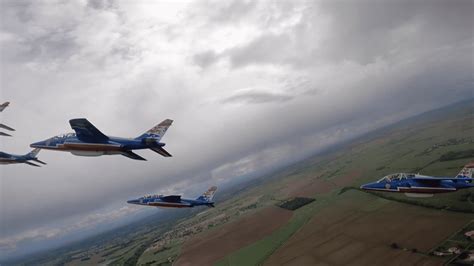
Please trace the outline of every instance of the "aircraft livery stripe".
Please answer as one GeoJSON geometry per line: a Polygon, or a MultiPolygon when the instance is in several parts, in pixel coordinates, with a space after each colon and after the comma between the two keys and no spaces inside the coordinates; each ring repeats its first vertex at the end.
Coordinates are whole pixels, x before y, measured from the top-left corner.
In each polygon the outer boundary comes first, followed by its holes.
{"type": "Polygon", "coordinates": [[[443,192],[456,191],[456,188],[446,188],[426,187],[410,187],[412,188],[406,187],[399,187],[395,189],[371,188],[363,188],[366,190],[384,191],[389,192],[401,192],[426,193],[439,193],[443,192]]]}
{"type": "Polygon", "coordinates": [[[190,205],[188,204],[178,203],[162,202],[151,202],[147,204],[153,206],[160,206],[167,207],[165,206],[174,207],[190,207],[190,205]]]}

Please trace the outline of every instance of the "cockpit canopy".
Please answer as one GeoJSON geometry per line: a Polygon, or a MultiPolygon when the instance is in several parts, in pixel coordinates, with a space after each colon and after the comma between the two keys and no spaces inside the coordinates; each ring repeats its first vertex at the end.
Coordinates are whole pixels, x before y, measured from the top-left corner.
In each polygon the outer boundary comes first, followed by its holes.
{"type": "Polygon", "coordinates": [[[144,199],[157,198],[163,197],[162,196],[164,195],[146,195],[142,198],[144,199]]]}
{"type": "Polygon", "coordinates": [[[56,139],[61,139],[65,138],[74,137],[76,136],[76,133],[65,133],[63,134],[62,134],[52,137],[56,139]]]}
{"type": "Polygon", "coordinates": [[[379,183],[385,181],[385,182],[389,182],[397,180],[398,181],[409,178],[411,178],[415,177],[415,174],[409,173],[394,173],[396,174],[391,174],[386,176],[382,178],[378,181],[376,182],[379,183]]]}

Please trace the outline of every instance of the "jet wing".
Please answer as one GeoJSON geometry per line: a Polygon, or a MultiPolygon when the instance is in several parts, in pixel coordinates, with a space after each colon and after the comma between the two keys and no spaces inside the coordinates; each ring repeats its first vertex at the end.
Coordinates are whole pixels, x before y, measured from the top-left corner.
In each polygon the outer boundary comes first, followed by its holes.
{"type": "Polygon", "coordinates": [[[180,202],[181,200],[181,196],[179,195],[171,195],[169,196],[160,197],[162,198],[160,199],[166,202],[180,202]]]}
{"type": "Polygon", "coordinates": [[[10,136],[12,135],[2,132],[0,132],[0,136],[10,136]]]}
{"type": "Polygon", "coordinates": [[[7,130],[14,131],[16,130],[4,124],[0,124],[0,128],[6,129],[7,130]]]}
{"type": "Polygon", "coordinates": [[[420,184],[430,186],[437,186],[441,184],[441,181],[449,180],[455,182],[462,181],[466,181],[471,182],[474,180],[471,178],[431,178],[422,177],[418,178],[414,178],[410,179],[420,184]]]}
{"type": "Polygon", "coordinates": [[[434,182],[438,182],[446,180],[455,181],[473,181],[474,179],[474,178],[454,178],[448,177],[444,178],[432,177],[434,178],[424,177],[415,177],[409,179],[421,182],[425,182],[423,181],[429,182],[427,181],[434,182]]]}
{"type": "Polygon", "coordinates": [[[95,127],[95,126],[86,119],[82,118],[78,118],[80,119],[72,119],[69,121],[72,128],[76,133],[78,139],[87,142],[104,142],[108,140],[109,138],[95,127]]]}
{"type": "Polygon", "coordinates": [[[146,161],[146,159],[131,151],[125,151],[121,153],[122,155],[135,160],[141,160],[146,161]]]}
{"type": "Polygon", "coordinates": [[[172,155],[166,151],[166,150],[161,147],[152,147],[154,148],[149,148],[152,150],[161,155],[165,157],[172,157],[172,155]]]}

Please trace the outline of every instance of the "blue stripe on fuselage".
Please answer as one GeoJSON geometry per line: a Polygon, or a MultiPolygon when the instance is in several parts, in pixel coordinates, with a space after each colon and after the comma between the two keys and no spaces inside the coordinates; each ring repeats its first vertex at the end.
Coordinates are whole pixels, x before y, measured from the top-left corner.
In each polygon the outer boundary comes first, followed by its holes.
{"type": "Polygon", "coordinates": [[[151,143],[145,144],[141,139],[137,139],[114,137],[109,137],[108,141],[102,142],[86,142],[81,140],[74,136],[75,137],[59,138],[55,137],[48,139],[44,141],[38,142],[31,145],[33,147],[48,149],[69,150],[89,150],[93,148],[101,149],[101,151],[114,150],[128,150],[147,149],[153,147],[160,147],[165,145],[162,143],[151,143]]]}

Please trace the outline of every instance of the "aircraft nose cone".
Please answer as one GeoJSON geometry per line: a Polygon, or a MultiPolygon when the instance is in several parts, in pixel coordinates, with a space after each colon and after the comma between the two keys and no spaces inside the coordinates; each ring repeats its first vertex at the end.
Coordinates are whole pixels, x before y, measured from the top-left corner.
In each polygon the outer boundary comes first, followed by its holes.
{"type": "Polygon", "coordinates": [[[46,146],[46,142],[45,144],[46,141],[41,141],[37,142],[30,144],[30,147],[35,148],[40,148],[46,146]]]}
{"type": "Polygon", "coordinates": [[[128,200],[127,203],[132,204],[138,204],[139,200],[135,199],[136,200],[128,200]]]}

